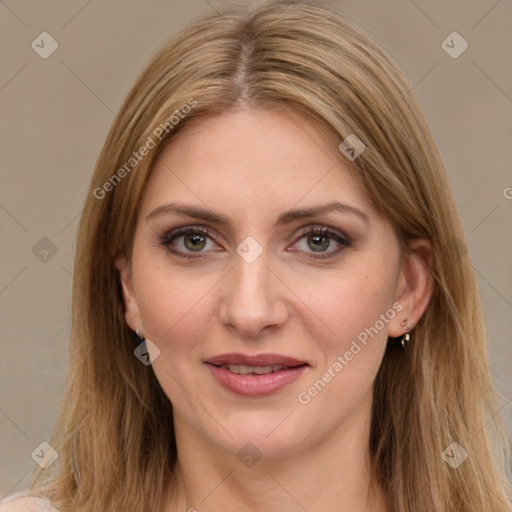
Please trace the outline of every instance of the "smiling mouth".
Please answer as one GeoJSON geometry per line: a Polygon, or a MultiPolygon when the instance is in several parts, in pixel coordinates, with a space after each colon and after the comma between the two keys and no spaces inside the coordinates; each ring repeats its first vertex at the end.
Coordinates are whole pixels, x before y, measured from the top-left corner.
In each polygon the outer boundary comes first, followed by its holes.
{"type": "Polygon", "coordinates": [[[251,398],[268,396],[285,388],[297,380],[310,365],[305,362],[291,357],[272,354],[261,354],[252,356],[241,354],[225,354],[208,359],[205,364],[218,384],[228,391],[251,398]]]}

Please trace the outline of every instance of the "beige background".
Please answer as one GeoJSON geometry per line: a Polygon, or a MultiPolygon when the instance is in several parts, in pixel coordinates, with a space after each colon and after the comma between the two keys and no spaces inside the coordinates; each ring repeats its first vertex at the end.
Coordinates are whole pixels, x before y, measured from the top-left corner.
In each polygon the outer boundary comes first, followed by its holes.
{"type": "MultiPolygon", "coordinates": [[[[50,435],[61,392],[67,361],[73,247],[78,218],[96,159],[113,118],[134,79],[157,48],[174,32],[196,16],[223,3],[203,0],[109,1],[55,1],[35,2],[7,0],[0,2],[2,64],[0,72],[0,101],[2,110],[0,219],[2,263],[0,273],[1,337],[0,380],[0,498],[25,487],[35,464],[30,453],[50,435]],[[30,47],[33,40],[45,30],[58,42],[58,50],[44,60],[30,47]]],[[[511,0],[409,1],[333,0],[329,2],[371,33],[405,70],[424,106],[444,155],[468,236],[488,318],[492,367],[508,426],[512,426],[512,268],[512,171],[512,72],[510,57],[512,46],[512,4],[511,0]],[[457,59],[450,58],[440,43],[455,30],[469,43],[469,48],[457,59]]]]}

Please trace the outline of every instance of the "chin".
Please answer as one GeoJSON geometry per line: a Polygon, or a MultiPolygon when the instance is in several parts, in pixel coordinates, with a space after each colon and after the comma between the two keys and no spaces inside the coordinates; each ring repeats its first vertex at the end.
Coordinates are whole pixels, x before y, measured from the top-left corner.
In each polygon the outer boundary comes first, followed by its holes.
{"type": "Polygon", "coordinates": [[[222,430],[222,435],[218,437],[219,431],[209,433],[211,441],[224,451],[231,453],[241,460],[246,455],[250,457],[260,457],[264,460],[287,457],[296,453],[301,449],[313,443],[314,431],[308,436],[307,429],[308,425],[298,416],[292,419],[295,413],[285,409],[278,412],[239,412],[231,422],[222,424],[230,434],[222,430]]]}

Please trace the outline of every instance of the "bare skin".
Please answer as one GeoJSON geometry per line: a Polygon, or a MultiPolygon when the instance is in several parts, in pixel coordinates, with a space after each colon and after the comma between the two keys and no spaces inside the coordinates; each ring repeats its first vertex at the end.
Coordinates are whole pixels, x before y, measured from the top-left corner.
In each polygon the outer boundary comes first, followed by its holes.
{"type": "Polygon", "coordinates": [[[426,309],[433,288],[425,262],[431,250],[428,241],[418,239],[401,261],[398,242],[388,221],[379,214],[351,173],[350,164],[314,124],[294,112],[244,110],[194,121],[165,148],[145,188],[134,240],[132,261],[119,257],[127,324],[158,346],[159,356],[153,348],[153,370],[173,406],[179,462],[178,472],[179,490],[169,503],[167,511],[269,511],[307,511],[388,512],[382,491],[369,492],[368,449],[373,385],[389,336],[398,337],[405,333],[404,323],[414,327],[426,309]],[[308,364],[297,380],[270,395],[254,397],[235,393],[217,382],[205,361],[216,355],[233,352],[248,354],[270,353],[291,356],[308,364]],[[349,207],[277,224],[276,219],[286,210],[308,208],[337,201],[349,207]],[[225,216],[228,224],[178,215],[160,207],[169,203],[194,206],[225,216]],[[189,233],[161,239],[173,229],[187,226],[207,228],[210,234],[189,233]],[[378,328],[356,354],[353,343],[371,325],[378,328]],[[249,263],[236,250],[241,244],[253,255],[258,246],[262,253],[249,263]],[[310,234],[310,229],[329,227],[335,234],[310,234]],[[315,393],[309,389],[321,378],[325,385],[315,393]],[[242,244],[250,236],[258,245],[242,244]],[[339,355],[346,362],[339,371],[339,355]]]}

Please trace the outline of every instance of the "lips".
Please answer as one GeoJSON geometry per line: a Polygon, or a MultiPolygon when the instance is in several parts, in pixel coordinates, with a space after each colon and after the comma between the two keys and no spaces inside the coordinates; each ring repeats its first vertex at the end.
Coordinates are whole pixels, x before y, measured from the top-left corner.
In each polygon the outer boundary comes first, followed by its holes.
{"type": "Polygon", "coordinates": [[[276,392],[295,381],[309,367],[308,363],[291,357],[275,354],[259,354],[253,356],[237,353],[219,355],[208,359],[205,363],[216,381],[231,392],[252,397],[264,396],[276,392]]]}

